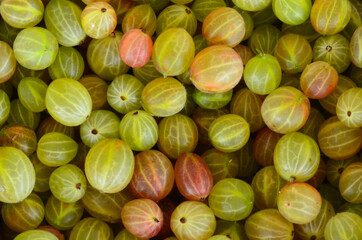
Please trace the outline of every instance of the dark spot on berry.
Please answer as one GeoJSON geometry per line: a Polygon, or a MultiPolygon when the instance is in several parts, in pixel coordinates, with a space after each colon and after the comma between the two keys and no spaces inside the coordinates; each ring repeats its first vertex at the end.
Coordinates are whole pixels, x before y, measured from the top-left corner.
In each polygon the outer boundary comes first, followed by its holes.
{"type": "Polygon", "coordinates": [[[80,190],[81,188],[81,183],[77,183],[76,185],[76,189],[80,190]]]}
{"type": "Polygon", "coordinates": [[[108,10],[106,8],[102,8],[101,11],[103,13],[104,13],[108,10]]]}
{"type": "Polygon", "coordinates": [[[203,197],[202,197],[198,200],[202,202],[206,199],[203,197]]]}
{"type": "Polygon", "coordinates": [[[231,239],[233,238],[229,235],[226,235],[227,238],[231,239]]]}
{"type": "Polygon", "coordinates": [[[341,175],[344,170],[344,168],[339,168],[338,171],[339,175],[340,173],[341,175]]]}
{"type": "Polygon", "coordinates": [[[192,12],[188,9],[185,9],[185,11],[188,15],[189,14],[192,12]]]}
{"type": "Polygon", "coordinates": [[[99,132],[95,129],[94,129],[90,132],[94,135],[95,135],[99,132]]]}
{"type": "Polygon", "coordinates": [[[135,116],[136,116],[140,113],[137,111],[132,114],[135,116]]]}
{"type": "Polygon", "coordinates": [[[350,117],[352,113],[351,111],[347,111],[347,116],[350,117]]]}
{"type": "Polygon", "coordinates": [[[180,220],[181,223],[186,223],[186,220],[183,216],[180,220]]]}
{"type": "Polygon", "coordinates": [[[326,51],[329,52],[332,50],[332,47],[328,45],[326,48],[326,51]]]}
{"type": "Polygon", "coordinates": [[[154,222],[159,223],[159,220],[157,218],[153,218],[154,222]]]}
{"type": "Polygon", "coordinates": [[[316,236],[314,235],[312,236],[311,236],[310,240],[315,240],[316,238],[316,236]]]}
{"type": "Polygon", "coordinates": [[[123,96],[120,97],[122,101],[125,101],[127,99],[123,96]]]}
{"type": "Polygon", "coordinates": [[[296,177],[292,176],[291,175],[290,182],[292,182],[296,181],[296,177]]]}

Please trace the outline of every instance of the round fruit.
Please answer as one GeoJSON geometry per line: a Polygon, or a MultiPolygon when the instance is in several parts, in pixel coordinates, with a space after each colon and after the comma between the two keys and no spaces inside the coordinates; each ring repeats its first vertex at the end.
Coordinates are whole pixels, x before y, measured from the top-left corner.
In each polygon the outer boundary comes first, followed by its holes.
{"type": "Polygon", "coordinates": [[[314,220],[308,223],[304,224],[298,224],[294,225],[296,234],[301,240],[320,239],[324,239],[324,233],[325,227],[330,218],[332,218],[335,214],[334,208],[333,207],[328,201],[323,198],[322,199],[322,203],[320,212],[314,220]]]}
{"type": "Polygon", "coordinates": [[[280,30],[276,27],[272,25],[268,24],[264,24],[257,27],[256,27],[251,36],[248,40],[248,46],[252,51],[255,55],[264,54],[268,54],[273,55],[275,47],[281,34],[280,30]]]}
{"type": "Polygon", "coordinates": [[[256,56],[249,60],[245,67],[244,74],[244,80],[248,88],[254,93],[261,95],[266,95],[270,93],[278,87],[280,83],[282,76],[282,71],[278,59],[268,54],[262,54],[256,56]]]}
{"type": "Polygon", "coordinates": [[[56,236],[49,232],[42,230],[28,230],[18,235],[13,239],[16,240],[58,240],[58,238],[56,236]]]}
{"type": "Polygon", "coordinates": [[[244,67],[250,59],[254,57],[254,54],[249,47],[248,47],[244,45],[240,44],[236,46],[233,49],[238,53],[242,60],[244,67]]]}
{"type": "Polygon", "coordinates": [[[336,106],[336,113],[338,118],[342,123],[351,128],[358,128],[362,127],[362,119],[361,102],[358,100],[362,98],[362,88],[352,88],[347,90],[338,98],[338,100],[336,106]]]}
{"type": "Polygon", "coordinates": [[[233,91],[232,89],[226,92],[218,93],[206,93],[199,90],[195,88],[194,93],[193,91],[192,97],[195,103],[201,107],[207,109],[218,109],[223,107],[229,103],[232,97],[233,91]]]}
{"type": "Polygon", "coordinates": [[[300,83],[302,91],[310,98],[315,99],[320,99],[325,97],[332,93],[338,83],[338,74],[336,70],[330,65],[326,62],[320,61],[316,61],[306,66],[306,68],[304,69],[300,78],[300,83]]]}
{"type": "Polygon", "coordinates": [[[265,166],[273,165],[273,160],[275,147],[277,143],[282,136],[281,134],[274,132],[268,128],[266,127],[261,130],[258,133],[255,139],[253,146],[253,154],[257,163],[262,166],[267,167],[265,166]]]}
{"type": "Polygon", "coordinates": [[[208,199],[209,205],[212,210],[217,217],[224,220],[233,221],[239,221],[244,219],[248,217],[253,209],[254,201],[254,193],[252,187],[247,183],[239,179],[233,178],[225,178],[214,185],[208,199]]]}
{"type": "Polygon", "coordinates": [[[107,92],[108,86],[106,82],[100,78],[94,75],[89,75],[81,78],[79,81],[82,85],[86,88],[90,95],[92,100],[92,110],[96,110],[105,108],[108,104],[107,103],[107,92]]]}
{"type": "Polygon", "coordinates": [[[38,24],[42,20],[44,11],[44,6],[42,0],[26,0],[28,1],[20,0],[3,0],[1,4],[1,16],[7,24],[13,27],[18,28],[28,28],[33,27],[38,24]]]}
{"type": "Polygon", "coordinates": [[[62,78],[70,78],[75,80],[79,80],[82,76],[84,71],[84,67],[85,67],[83,58],[81,54],[74,48],[68,47],[60,47],[56,58],[52,65],[49,66],[48,70],[51,78],[54,80],[62,78]]]}
{"type": "Polygon", "coordinates": [[[157,26],[156,31],[157,35],[159,35],[166,30],[172,28],[181,28],[185,29],[192,37],[195,34],[197,26],[197,20],[194,13],[193,12],[190,8],[184,5],[178,4],[174,4],[167,7],[158,15],[157,20],[157,26]]]}
{"type": "Polygon", "coordinates": [[[50,189],[53,195],[60,200],[67,203],[75,202],[79,200],[84,196],[87,186],[87,181],[84,174],[82,170],[76,166],[72,164],[66,164],[54,170],[50,176],[49,183],[50,189]]]}
{"type": "Polygon", "coordinates": [[[111,223],[116,223],[121,222],[121,211],[124,205],[128,202],[134,199],[133,195],[129,191],[125,190],[115,193],[111,194],[102,192],[97,190],[90,186],[87,186],[86,192],[82,199],[82,204],[88,213],[94,217],[103,221],[111,223]]]}
{"type": "Polygon", "coordinates": [[[41,112],[45,110],[46,109],[45,100],[46,92],[48,87],[46,83],[40,79],[35,77],[24,77],[20,82],[18,86],[18,93],[19,99],[22,105],[29,110],[33,112],[41,112]]]}
{"type": "Polygon", "coordinates": [[[0,126],[6,122],[10,114],[10,101],[8,96],[6,92],[0,89],[0,126]]]}
{"type": "Polygon", "coordinates": [[[48,30],[44,28],[38,27],[31,27],[23,30],[18,34],[14,42],[14,46],[13,46],[15,57],[18,63],[24,67],[33,70],[42,70],[50,66],[55,60],[59,49],[57,40],[53,34],[48,30]]]}
{"type": "Polygon", "coordinates": [[[245,23],[243,17],[235,9],[227,7],[221,7],[214,10],[207,15],[203,22],[202,29],[202,33],[205,38],[210,45],[225,45],[230,47],[234,47],[240,43],[243,39],[245,35],[245,23]],[[222,25],[222,27],[219,26],[222,25]]]}
{"type": "Polygon", "coordinates": [[[150,60],[152,53],[153,43],[151,37],[141,29],[132,29],[126,33],[122,38],[119,48],[120,55],[123,61],[129,66],[133,68],[138,68],[143,66],[150,60]]]}
{"type": "Polygon", "coordinates": [[[151,58],[143,67],[137,68],[133,68],[132,70],[134,75],[137,79],[141,81],[142,84],[146,84],[155,79],[163,76],[155,67],[155,66],[151,58]]]}
{"type": "Polygon", "coordinates": [[[119,45],[121,40],[124,34],[118,31],[114,31],[106,37],[101,39],[92,39],[87,49],[87,61],[90,68],[93,72],[103,79],[107,81],[112,81],[118,76],[127,73],[129,67],[122,60],[119,53],[119,45]]]}
{"type": "Polygon", "coordinates": [[[163,222],[163,215],[162,211],[156,203],[151,200],[147,199],[138,199],[127,202],[122,210],[122,222],[126,229],[131,233],[137,237],[142,238],[150,238],[156,236],[161,229],[163,222]]]}
{"type": "Polygon", "coordinates": [[[35,184],[35,172],[34,168],[29,159],[23,152],[15,148],[11,147],[0,147],[1,156],[0,157],[0,176],[2,176],[0,179],[0,188],[4,190],[0,192],[0,201],[6,203],[16,203],[22,201],[29,196],[33,189],[35,184]]]}
{"type": "Polygon", "coordinates": [[[140,80],[133,76],[128,74],[122,74],[124,75],[117,76],[111,83],[108,88],[107,93],[107,100],[111,107],[120,113],[125,114],[131,111],[141,109],[141,102],[140,104],[142,89],[143,91],[144,86],[140,80]]]}
{"type": "Polygon", "coordinates": [[[38,127],[40,120],[40,113],[36,113],[29,110],[22,105],[19,99],[15,99],[11,101],[10,106],[10,113],[8,118],[7,121],[9,124],[12,123],[21,124],[34,130],[38,127]]]}
{"type": "Polygon", "coordinates": [[[2,205],[1,213],[3,220],[8,227],[12,230],[17,232],[21,232],[37,228],[43,220],[44,216],[44,205],[40,197],[35,194],[36,193],[31,193],[26,199],[21,202],[13,204],[6,203],[2,205]]]}
{"type": "Polygon", "coordinates": [[[339,189],[341,194],[344,199],[351,203],[355,203],[358,204],[362,203],[362,193],[358,190],[362,188],[362,183],[360,179],[360,178],[362,171],[362,163],[360,162],[356,162],[351,164],[346,168],[345,169],[341,175],[339,183],[339,189]]]}
{"type": "Polygon", "coordinates": [[[241,9],[249,11],[259,11],[264,9],[270,5],[272,1],[273,0],[232,0],[232,1],[235,5],[241,9]]]}
{"type": "Polygon", "coordinates": [[[128,231],[126,230],[128,229],[124,229],[122,230],[118,233],[114,239],[115,240],[142,240],[142,239],[135,236],[128,231]]]}
{"type": "Polygon", "coordinates": [[[319,128],[325,120],[325,119],[321,112],[314,108],[312,108],[311,107],[310,114],[307,121],[303,127],[299,130],[300,132],[310,136],[311,137],[316,141],[318,141],[318,134],[319,128]]]}
{"type": "Polygon", "coordinates": [[[51,116],[49,116],[43,120],[37,130],[37,136],[39,140],[43,135],[47,134],[45,133],[55,132],[59,132],[64,134],[72,138],[74,138],[75,134],[74,129],[73,127],[69,127],[62,124],[53,119],[51,116]]]}
{"type": "Polygon", "coordinates": [[[133,152],[127,143],[118,139],[105,139],[92,146],[92,147],[88,153],[85,162],[85,173],[89,183],[94,188],[107,193],[115,193],[123,190],[131,180],[134,170],[134,164],[135,164],[133,152]]]}
{"type": "Polygon", "coordinates": [[[324,61],[330,64],[338,73],[342,73],[347,69],[350,64],[349,53],[349,43],[348,39],[343,36],[339,34],[327,36],[322,36],[317,39],[314,44],[313,49],[313,61],[324,61]]]}
{"type": "Polygon", "coordinates": [[[180,82],[175,79],[171,77],[163,78],[160,77],[149,82],[144,88],[141,95],[141,104],[145,111],[154,116],[161,117],[166,117],[171,116],[179,112],[184,108],[186,101],[186,90],[184,86],[180,82]]]}
{"type": "Polygon", "coordinates": [[[324,236],[326,240],[348,239],[355,240],[360,239],[362,236],[362,218],[356,214],[355,213],[345,212],[341,212],[343,213],[338,213],[334,216],[328,221],[324,231],[324,236]]]}
{"type": "MultiPolygon", "coordinates": [[[[151,0],[142,0],[145,1],[150,1],[145,3],[138,1],[139,3],[140,4],[136,6],[127,11],[122,21],[122,32],[125,33],[132,29],[141,29],[145,30],[148,35],[152,36],[156,30],[156,15],[153,9],[152,10],[152,5],[149,4],[151,0]]],[[[158,0],[157,2],[163,2],[159,0],[158,0]]],[[[168,4],[168,0],[167,1],[166,5],[168,4]]],[[[165,7],[163,5],[162,9],[165,7]]]]}
{"type": "Polygon", "coordinates": [[[88,217],[90,218],[85,218],[76,224],[70,233],[69,240],[112,240],[113,238],[113,233],[111,229],[108,225],[102,221],[95,218],[92,218],[88,217]]]}
{"type": "Polygon", "coordinates": [[[86,34],[83,29],[81,23],[81,16],[82,10],[75,2],[67,0],[50,0],[46,6],[44,17],[45,24],[48,30],[53,33],[56,38],[61,45],[66,47],[70,47],[82,44],[86,38],[86,34]]]}
{"type": "Polygon", "coordinates": [[[315,30],[319,33],[325,35],[330,35],[335,34],[343,30],[348,23],[350,19],[351,15],[351,3],[347,0],[316,0],[313,4],[310,15],[311,15],[311,22],[315,30]]]}
{"type": "Polygon", "coordinates": [[[339,74],[338,83],[333,92],[326,97],[325,98],[319,99],[319,102],[325,110],[334,115],[336,115],[336,107],[338,99],[346,90],[357,87],[356,83],[349,78],[345,76],[339,74]]]}
{"type": "Polygon", "coordinates": [[[194,121],[190,118],[182,114],[175,114],[175,115],[168,117],[162,119],[159,124],[159,133],[157,145],[160,150],[169,157],[173,159],[177,159],[182,153],[187,152],[193,152],[198,142],[198,132],[197,127],[194,121]]]}
{"type": "Polygon", "coordinates": [[[133,194],[138,198],[145,198],[150,199],[156,202],[164,198],[169,194],[172,189],[174,182],[174,172],[173,167],[171,162],[163,153],[156,150],[148,150],[140,153],[135,156],[135,168],[133,176],[129,186],[133,194]]]}
{"type": "Polygon", "coordinates": [[[35,152],[37,143],[37,138],[35,133],[32,129],[20,124],[9,124],[7,125],[1,129],[0,134],[0,146],[5,146],[14,147],[22,151],[28,156],[32,155],[35,152]]]}
{"type": "Polygon", "coordinates": [[[284,180],[293,182],[294,181],[306,181],[313,177],[317,170],[319,165],[320,159],[320,153],[318,145],[315,140],[308,136],[302,133],[298,132],[292,132],[294,133],[289,133],[280,138],[276,145],[274,152],[274,164],[277,172],[284,180]]]}
{"type": "Polygon", "coordinates": [[[280,214],[278,210],[274,209],[264,209],[252,215],[246,220],[245,225],[245,229],[248,239],[253,240],[281,239],[288,240],[292,240],[294,236],[294,228],[292,223],[287,220],[280,214]]]}
{"type": "Polygon", "coordinates": [[[222,7],[226,7],[226,4],[224,0],[195,0],[193,3],[191,8],[195,15],[195,16],[199,22],[203,22],[206,17],[214,10],[222,7]]]}
{"type": "Polygon", "coordinates": [[[278,196],[277,204],[279,211],[286,219],[292,223],[297,224],[305,224],[310,222],[316,218],[319,213],[321,208],[322,200],[320,193],[316,189],[310,185],[306,183],[298,182],[294,182],[286,185],[282,188],[278,196]]]}
{"type": "Polygon", "coordinates": [[[185,29],[181,28],[171,28],[164,31],[159,35],[154,43],[152,54],[152,60],[156,68],[164,77],[171,76],[176,76],[181,74],[188,70],[194,58],[195,52],[195,45],[191,36],[185,29]]]}
{"type": "Polygon", "coordinates": [[[84,209],[80,201],[71,203],[66,203],[61,201],[52,195],[47,201],[45,208],[45,216],[48,223],[54,227],[58,229],[63,231],[72,229],[75,225],[79,222],[83,215],[84,209]]]}
{"type": "Polygon", "coordinates": [[[236,114],[242,117],[247,121],[250,126],[250,131],[255,132],[261,129],[265,124],[262,118],[261,112],[261,108],[263,100],[262,97],[254,93],[247,88],[242,88],[234,94],[230,106],[230,111],[232,114],[236,114]]]}
{"type": "Polygon", "coordinates": [[[110,4],[103,2],[94,2],[87,5],[83,10],[81,16],[81,23],[84,30],[87,35],[94,39],[101,39],[106,37],[114,31],[116,27],[117,23],[117,16],[114,9],[110,4]]]}
{"type": "Polygon", "coordinates": [[[56,132],[51,132],[44,135],[39,139],[37,147],[37,156],[40,161],[45,165],[51,167],[57,167],[68,163],[76,156],[78,149],[78,144],[70,137],[62,133],[56,132]]]}
{"type": "Polygon", "coordinates": [[[277,208],[277,198],[280,191],[287,183],[287,182],[279,176],[274,166],[267,166],[258,171],[253,178],[251,186],[255,195],[255,206],[259,209],[277,208]]]}
{"type": "Polygon", "coordinates": [[[362,68],[362,53],[361,55],[362,49],[361,45],[362,39],[362,28],[361,26],[357,28],[353,34],[352,37],[350,44],[350,58],[353,64],[358,67],[361,68],[362,68]]]}
{"type": "Polygon", "coordinates": [[[271,130],[275,132],[284,134],[296,131],[303,127],[308,118],[310,111],[310,103],[308,99],[302,92],[297,89],[293,87],[286,86],[284,87],[280,87],[275,90],[267,96],[263,103],[261,108],[261,112],[263,119],[266,124],[271,130]]]}
{"type": "Polygon", "coordinates": [[[58,240],[64,240],[64,236],[60,231],[53,227],[49,225],[42,225],[37,228],[37,230],[41,230],[46,231],[56,236],[58,240]]]}
{"type": "Polygon", "coordinates": [[[189,153],[185,152],[180,155],[176,162],[175,167],[175,179],[176,185],[179,191],[186,199],[194,201],[204,201],[210,193],[210,192],[213,187],[213,180],[211,172],[206,163],[200,156],[194,153],[189,153]]]}
{"type": "Polygon", "coordinates": [[[201,156],[201,157],[206,163],[211,172],[213,179],[213,183],[215,184],[221,180],[225,178],[235,178],[238,172],[239,168],[239,161],[238,156],[234,153],[225,153],[221,151],[214,148],[213,148],[204,152],[201,156]]]}
{"type": "Polygon", "coordinates": [[[200,202],[192,201],[185,201],[178,205],[172,214],[171,219],[171,229],[178,239],[206,239],[212,236],[215,230],[216,226],[216,220],[212,210],[205,204],[200,202]]]}
{"type": "Polygon", "coordinates": [[[240,56],[231,48],[226,46],[218,45],[208,47],[200,51],[194,58],[190,67],[190,79],[197,89],[204,92],[215,93],[226,92],[233,88],[238,84],[241,79],[243,72],[243,63],[240,56]]]}
{"type": "MultiPolygon", "coordinates": [[[[259,1],[264,1],[266,5],[267,6],[262,8],[264,9],[255,12],[251,12],[250,14],[252,18],[255,25],[256,26],[264,24],[271,24],[275,23],[278,19],[275,15],[272,8],[272,4],[270,4],[272,0],[261,0],[259,1]]],[[[250,1],[252,0],[248,0],[246,1],[250,1]]],[[[241,0],[237,0],[240,1],[242,1],[241,0]]],[[[260,0],[256,0],[258,1],[260,0]]]]}
{"type": "Polygon", "coordinates": [[[335,187],[338,188],[341,175],[345,169],[346,167],[355,162],[359,161],[359,159],[358,155],[354,155],[354,156],[345,160],[337,160],[329,159],[326,166],[326,176],[330,184],[335,187]]]}
{"type": "Polygon", "coordinates": [[[246,120],[240,116],[235,114],[225,114],[227,115],[221,116],[212,122],[209,129],[209,135],[212,145],[217,149],[226,152],[234,152],[241,149],[247,142],[250,136],[250,127],[246,120]]]}
{"type": "Polygon", "coordinates": [[[33,70],[26,68],[19,64],[17,64],[15,72],[13,76],[9,81],[14,88],[17,88],[20,81],[25,77],[36,77],[42,80],[48,85],[51,79],[50,77],[47,69],[39,70],[33,70]]]}
{"type": "Polygon", "coordinates": [[[326,120],[321,126],[318,133],[318,140],[319,146],[322,152],[328,157],[337,160],[343,160],[349,158],[353,156],[360,151],[361,147],[362,139],[361,130],[358,128],[350,128],[348,127],[338,120],[337,115],[326,120]]]}
{"type": "Polygon", "coordinates": [[[210,110],[197,107],[194,111],[192,115],[192,118],[196,124],[198,129],[199,141],[203,144],[207,145],[211,145],[211,144],[208,132],[209,132],[209,128],[212,122],[216,119],[221,116],[229,113],[228,110],[227,110],[223,108],[215,110],[210,110]]]}
{"type": "Polygon", "coordinates": [[[298,25],[304,23],[309,17],[312,6],[312,4],[311,0],[273,0],[272,3],[273,11],[278,18],[283,22],[287,24],[294,25],[298,25]]]}
{"type": "Polygon", "coordinates": [[[76,126],[81,124],[86,121],[89,117],[91,113],[92,109],[92,101],[89,93],[85,87],[80,83],[73,79],[64,78],[52,81],[48,87],[46,94],[45,101],[46,107],[50,115],[56,120],[64,125],[69,126],[76,126]]]}
{"type": "Polygon", "coordinates": [[[83,142],[86,146],[91,147],[98,142],[104,139],[109,138],[119,138],[119,128],[120,120],[118,116],[114,113],[110,111],[106,110],[96,110],[91,113],[89,118],[80,126],[80,136],[83,142]]]}
{"type": "Polygon", "coordinates": [[[302,72],[307,65],[311,63],[312,59],[312,49],[308,41],[301,35],[295,34],[290,33],[282,36],[277,42],[274,51],[274,55],[277,59],[279,63],[281,68],[284,72],[293,74],[295,73],[302,72]]]}
{"type": "Polygon", "coordinates": [[[155,119],[148,113],[142,110],[134,110],[136,111],[131,111],[126,114],[122,119],[119,126],[120,131],[119,131],[121,139],[128,143],[131,149],[135,151],[143,151],[151,149],[156,143],[158,138],[158,127],[155,119]]]}
{"type": "Polygon", "coordinates": [[[6,82],[7,81],[14,75],[16,68],[16,59],[13,50],[6,42],[0,41],[0,53],[1,51],[0,64],[1,68],[0,69],[0,83],[6,82]]]}

